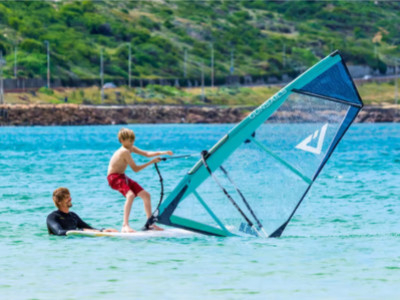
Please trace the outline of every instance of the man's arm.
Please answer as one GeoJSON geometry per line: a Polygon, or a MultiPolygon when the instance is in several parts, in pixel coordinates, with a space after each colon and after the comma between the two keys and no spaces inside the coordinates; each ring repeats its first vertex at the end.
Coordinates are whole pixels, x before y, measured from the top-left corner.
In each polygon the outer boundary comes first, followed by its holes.
{"type": "Polygon", "coordinates": [[[171,155],[173,154],[172,151],[145,151],[140,149],[135,146],[132,146],[131,148],[131,152],[133,152],[133,153],[147,157],[153,157],[161,155],[171,155]]]}
{"type": "Polygon", "coordinates": [[[104,228],[100,230],[92,227],[81,219],[78,215],[74,213],[74,214],[78,221],[78,223],[77,227],[83,230],[84,231],[99,232],[103,231],[104,232],[119,232],[115,229],[111,228],[104,228]]]}
{"type": "Polygon", "coordinates": [[[58,235],[61,236],[66,235],[67,230],[63,229],[59,222],[57,220],[55,215],[49,215],[47,218],[47,225],[49,233],[50,234],[58,235]]]}
{"type": "Polygon", "coordinates": [[[130,153],[127,152],[123,154],[124,158],[127,162],[128,164],[134,172],[138,172],[150,165],[154,163],[157,163],[161,161],[161,158],[155,158],[148,162],[142,165],[137,165],[134,161],[130,154],[130,153]]]}
{"type": "Polygon", "coordinates": [[[74,214],[75,217],[77,221],[77,228],[84,230],[87,229],[93,229],[97,230],[96,229],[92,227],[88,224],[83,221],[76,213],[70,212],[70,213],[74,214]]]}

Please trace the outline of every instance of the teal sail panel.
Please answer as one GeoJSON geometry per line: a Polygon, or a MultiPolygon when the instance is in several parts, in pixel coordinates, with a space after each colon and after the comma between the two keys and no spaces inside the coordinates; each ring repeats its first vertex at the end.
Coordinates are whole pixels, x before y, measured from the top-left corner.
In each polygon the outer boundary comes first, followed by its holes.
{"type": "Polygon", "coordinates": [[[237,208],[228,200],[201,160],[194,165],[161,205],[155,216],[158,223],[182,228],[210,235],[225,236],[253,233],[255,232],[243,230],[243,224],[247,218],[256,228],[260,222],[268,236],[277,237],[281,235],[338,143],[362,107],[362,102],[342,58],[338,52],[334,52],[302,74],[257,108],[225,135],[207,153],[205,157],[206,164],[236,202],[237,208]],[[243,175],[247,177],[246,185],[242,184],[243,175]],[[241,200],[244,195],[248,203],[241,200]],[[221,172],[221,165],[227,173],[221,172]],[[245,220],[240,210],[246,215],[245,220]]]}

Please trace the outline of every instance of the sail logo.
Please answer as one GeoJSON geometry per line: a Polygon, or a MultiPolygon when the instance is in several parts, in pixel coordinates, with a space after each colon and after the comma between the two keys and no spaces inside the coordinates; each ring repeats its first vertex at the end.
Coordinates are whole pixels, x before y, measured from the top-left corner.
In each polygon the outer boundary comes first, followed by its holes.
{"type": "Polygon", "coordinates": [[[319,155],[321,152],[325,137],[326,132],[328,127],[328,123],[324,125],[323,125],[321,129],[320,130],[316,130],[314,133],[310,135],[297,145],[295,148],[299,149],[319,155]],[[313,142],[315,143],[315,141],[318,137],[318,139],[316,147],[311,146],[310,143],[313,142]]]}
{"type": "Polygon", "coordinates": [[[283,89],[281,90],[273,96],[267,101],[252,112],[249,117],[251,118],[249,119],[253,119],[256,117],[263,111],[269,107],[279,99],[287,93],[287,89],[283,89]]]}

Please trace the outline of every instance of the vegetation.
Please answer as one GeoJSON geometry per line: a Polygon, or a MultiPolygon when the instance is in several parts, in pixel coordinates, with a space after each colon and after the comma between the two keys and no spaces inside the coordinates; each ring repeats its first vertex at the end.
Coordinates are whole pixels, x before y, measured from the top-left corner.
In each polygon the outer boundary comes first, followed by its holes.
{"type": "MultiPolygon", "coordinates": [[[[110,1],[5,1],[0,3],[0,48],[6,60],[4,76],[12,78],[14,74],[14,47],[17,46],[18,77],[33,78],[46,78],[46,50],[44,41],[50,42],[52,78],[71,79],[99,78],[100,49],[104,49],[104,63],[106,80],[128,77],[128,44],[132,45],[132,73],[135,78],[172,78],[183,77],[183,52],[188,51],[187,77],[199,78],[199,63],[204,62],[206,77],[209,81],[211,44],[214,50],[216,76],[228,76],[230,68],[230,56],[233,49],[235,65],[234,75],[272,75],[280,77],[284,73],[291,75],[312,64],[336,48],[341,49],[349,63],[367,65],[383,73],[387,70],[387,56],[394,56],[400,52],[400,3],[388,1],[291,1],[278,2],[258,0],[226,1],[174,1],[170,0],[150,1],[110,1]]],[[[149,97],[148,92],[136,90],[138,101],[149,97]]],[[[152,87],[155,94],[169,94],[166,90],[160,92],[158,87],[152,87]]],[[[179,94],[179,98],[184,102],[188,95],[179,94]]],[[[220,97],[220,92],[206,97],[220,97]]],[[[83,99],[87,96],[77,95],[75,99],[83,99]]]]}
{"type": "MultiPolygon", "coordinates": [[[[236,87],[205,88],[203,99],[201,88],[184,89],[167,86],[154,85],[150,85],[145,88],[130,89],[126,87],[105,90],[104,105],[158,104],[179,105],[204,105],[235,106],[258,106],[278,91],[280,87],[276,86],[236,87]]],[[[59,104],[66,103],[75,104],[98,105],[102,104],[100,90],[97,86],[83,89],[69,88],[61,88],[52,90],[45,88],[40,89],[36,92],[18,93],[10,93],[6,94],[6,103],[13,104],[59,104]]],[[[365,105],[372,105],[391,104],[395,103],[395,86],[393,82],[379,84],[372,82],[357,86],[365,105]]],[[[400,79],[397,84],[400,86],[400,79]]]]}

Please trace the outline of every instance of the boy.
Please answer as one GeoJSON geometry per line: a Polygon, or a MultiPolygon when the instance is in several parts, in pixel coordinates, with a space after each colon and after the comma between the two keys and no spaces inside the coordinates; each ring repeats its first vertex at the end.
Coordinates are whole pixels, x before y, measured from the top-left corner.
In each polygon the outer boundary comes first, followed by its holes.
{"type": "MultiPolygon", "coordinates": [[[[133,153],[147,157],[152,157],[162,155],[172,155],[172,151],[160,151],[156,152],[144,151],[134,146],[135,136],[133,131],[129,129],[123,128],[118,132],[118,138],[122,146],[112,155],[108,168],[107,179],[111,188],[117,190],[126,197],[126,201],[124,207],[123,224],[121,232],[136,232],[129,225],[129,216],[134,198],[138,196],[143,200],[147,218],[149,218],[152,214],[150,194],[146,191],[136,182],[126,176],[125,171],[128,165],[129,165],[134,172],[138,172],[150,165],[161,161],[161,158],[158,157],[142,165],[136,165],[130,153],[133,153]]],[[[164,230],[155,225],[152,225],[151,229],[158,230],[164,230]]]]}

